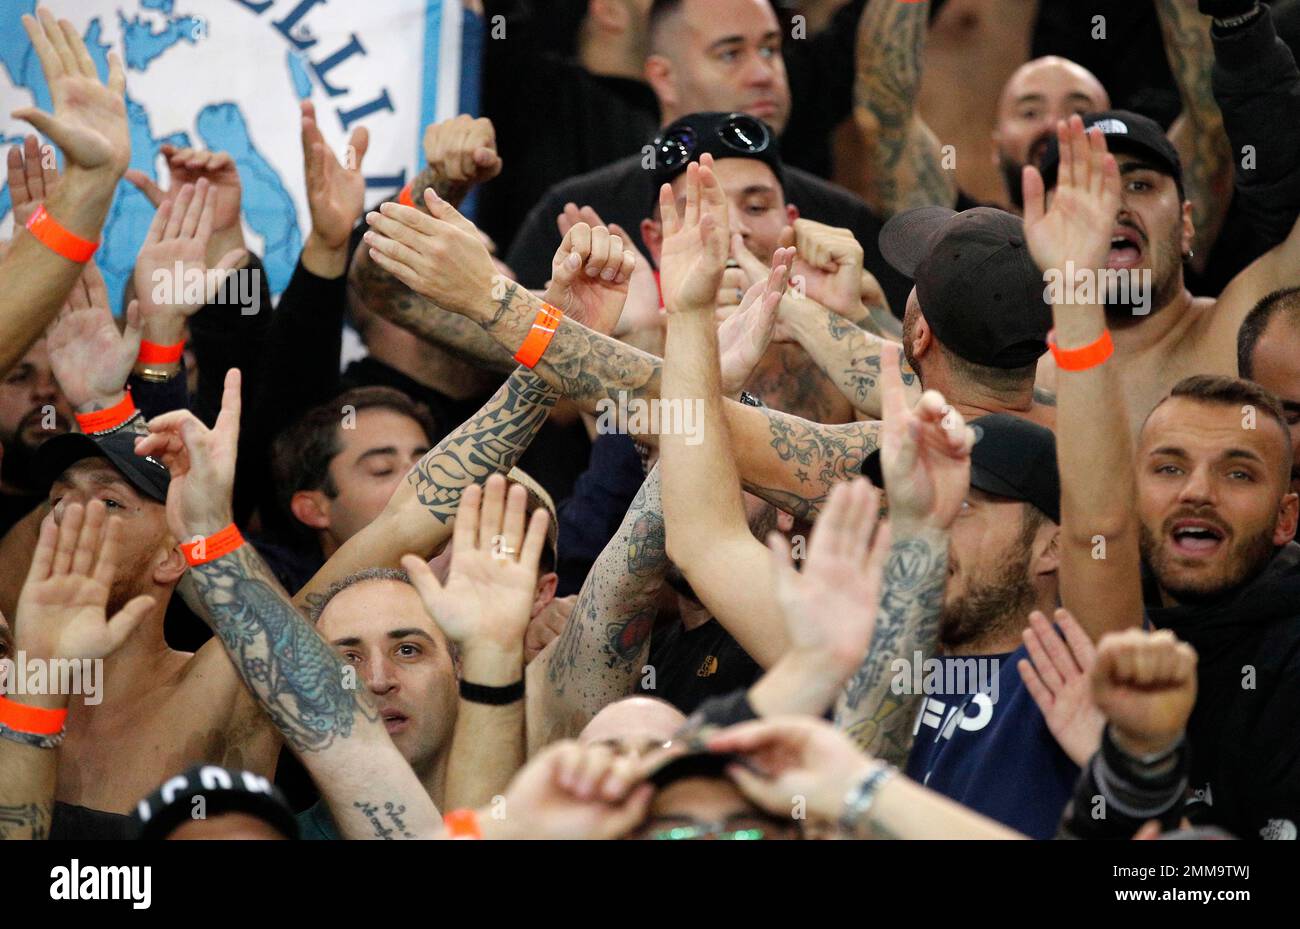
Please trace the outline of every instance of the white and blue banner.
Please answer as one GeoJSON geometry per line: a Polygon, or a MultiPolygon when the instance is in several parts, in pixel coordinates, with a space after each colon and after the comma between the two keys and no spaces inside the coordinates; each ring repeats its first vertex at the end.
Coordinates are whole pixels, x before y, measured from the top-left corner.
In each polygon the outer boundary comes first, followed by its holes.
{"type": "MultiPolygon", "coordinates": [[[[45,7],[76,25],[106,79],[108,51],[117,51],[127,68],[126,104],[132,132],[132,165],[167,186],[168,173],[159,149],[166,143],[231,152],[243,184],[243,216],[248,246],[263,257],[272,291],[278,295],[290,278],[309,225],[301,155],[299,100],[311,99],[324,137],[342,161],[351,130],[367,126],[371,140],[363,166],[370,194],[368,205],[399,190],[423,162],[421,140],[424,125],[463,112],[477,113],[482,17],[465,10],[462,0],[45,0],[45,7]]],[[[35,12],[36,0],[0,0],[0,148],[17,143],[32,128],[7,114],[24,105],[51,109],[50,93],[19,17],[35,12]]],[[[125,180],[118,191],[97,257],[116,304],[154,212],[148,200],[125,180]]],[[[0,237],[13,234],[8,186],[0,189],[0,237]]]]}

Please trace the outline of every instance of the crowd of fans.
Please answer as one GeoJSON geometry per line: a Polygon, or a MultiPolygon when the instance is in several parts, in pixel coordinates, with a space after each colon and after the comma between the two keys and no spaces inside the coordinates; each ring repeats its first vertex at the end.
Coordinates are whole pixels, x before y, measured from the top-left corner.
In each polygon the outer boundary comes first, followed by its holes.
{"type": "Polygon", "coordinates": [[[483,115],[429,125],[419,174],[389,202],[366,203],[364,127],[333,152],[304,101],[299,125],[311,227],[291,281],[275,302],[241,228],[241,176],[229,154],[165,146],[163,179],[127,170],[131,154],[121,60],[99,75],[76,26],[43,10],[23,19],[53,103],[15,112],[37,131],[7,153],[15,232],[0,259],[0,838],[1123,838],[1165,835],[1295,839],[1300,812],[1300,270],[1300,72],[1290,46],[1300,3],[1247,0],[921,0],[599,0],[560,4],[486,1],[482,13],[506,31],[484,42],[483,115]],[[93,257],[120,181],[137,186],[157,208],[117,317],[93,257]],[[367,355],[340,363],[349,326],[367,355]]]}

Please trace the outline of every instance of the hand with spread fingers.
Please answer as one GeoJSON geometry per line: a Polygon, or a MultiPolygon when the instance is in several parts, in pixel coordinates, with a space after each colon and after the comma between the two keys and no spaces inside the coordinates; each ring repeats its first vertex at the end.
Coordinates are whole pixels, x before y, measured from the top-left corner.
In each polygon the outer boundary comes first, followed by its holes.
{"type": "Polygon", "coordinates": [[[660,284],[667,312],[714,312],[730,248],[728,204],[720,182],[712,170],[713,158],[706,152],[698,162],[689,164],[685,177],[686,193],[684,206],[680,213],[670,185],[662,185],[659,198],[663,235],[660,263],[660,284]]]}
{"type": "Polygon", "coordinates": [[[213,535],[232,523],[232,497],[241,410],[240,371],[232,368],[226,374],[221,409],[213,428],[209,428],[188,410],[172,411],[149,421],[149,435],[136,439],[135,454],[155,458],[168,468],[170,475],[166,504],[167,525],[177,541],[184,542],[213,535]]]}
{"type": "Polygon", "coordinates": [[[311,237],[317,238],[324,248],[334,250],[345,249],[349,242],[353,227],[364,209],[365,183],[362,166],[369,144],[369,132],[364,126],[354,129],[350,135],[343,164],[327,145],[317,122],[314,106],[309,100],[300,103],[301,115],[301,136],[308,203],[312,221],[311,237]]]}
{"type": "Polygon", "coordinates": [[[1096,659],[1091,675],[1094,701],[1106,719],[1116,745],[1130,754],[1140,756],[1159,754],[1173,747],[1182,737],[1196,701],[1197,687],[1197,655],[1192,646],[1180,640],[1169,630],[1130,629],[1105,635],[1098,644],[1096,659]]]}
{"type": "Polygon", "coordinates": [[[106,409],[119,402],[139,352],[143,329],[138,302],[132,301],[127,310],[124,329],[119,330],[110,310],[107,290],[101,273],[93,262],[88,262],[62,310],[47,330],[47,348],[53,373],[70,405],[80,413],[106,409]]]}
{"type": "Polygon", "coordinates": [[[8,183],[12,205],[15,229],[24,226],[35,212],[52,194],[59,180],[56,156],[53,147],[41,145],[35,135],[28,134],[21,145],[14,145],[7,155],[8,183]]]}
{"type": "Polygon", "coordinates": [[[540,506],[526,519],[527,490],[517,483],[507,490],[507,480],[496,473],[482,486],[475,484],[466,489],[456,514],[451,565],[446,582],[441,584],[423,560],[410,554],[401,559],[425,606],[448,638],[462,647],[462,655],[481,648],[522,654],[522,643],[534,603],[540,558],[545,544],[548,512],[540,506]]]}
{"type": "Polygon", "coordinates": [[[580,220],[568,228],[552,262],[552,279],[543,297],[546,302],[560,309],[569,317],[601,334],[610,334],[616,327],[627,300],[630,281],[638,259],[637,251],[620,236],[603,226],[591,226],[580,220]]]}
{"type": "Polygon", "coordinates": [[[765,353],[774,335],[778,311],[793,254],[793,249],[778,249],[773,258],[773,266],[760,280],[748,289],[740,305],[718,325],[718,338],[723,394],[731,397],[742,390],[765,353]]]}
{"type": "Polygon", "coordinates": [[[1055,619],[1065,638],[1058,635],[1041,612],[1035,610],[1029,617],[1030,625],[1023,633],[1030,659],[1018,661],[1017,669],[1029,692],[1042,713],[1050,731],[1062,749],[1080,767],[1098,750],[1105,719],[1093,700],[1091,678],[1096,652],[1092,642],[1069,610],[1057,609],[1055,619]]]}
{"type": "Polygon", "coordinates": [[[227,152],[216,152],[164,144],[159,148],[169,168],[169,186],[165,191],[145,173],[134,169],[126,171],[126,178],[158,209],[179,197],[186,185],[198,185],[201,180],[210,185],[209,197],[214,201],[207,258],[209,266],[215,266],[229,253],[246,247],[241,221],[242,184],[234,158],[227,152]]]}
{"type": "Polygon", "coordinates": [[[44,518],[33,557],[17,606],[16,639],[18,647],[32,658],[79,660],[106,658],[121,645],[156,603],[151,596],[135,596],[111,617],[106,616],[109,598],[118,567],[118,556],[125,530],[121,517],[108,517],[104,502],[95,499],[87,505],[73,503],[63,507],[57,520],[53,513],[44,518]]]}
{"type": "Polygon", "coordinates": [[[94,62],[76,28],[67,20],[56,20],[49,9],[37,8],[37,16],[23,15],[22,22],[40,61],[53,103],[53,114],[31,106],[17,109],[10,115],[26,121],[57,145],[67,159],[68,172],[81,171],[113,186],[123,176],[130,159],[130,136],[124,100],[125,76],[120,58],[113,51],[108,54],[108,83],[101,83],[94,62]]]}

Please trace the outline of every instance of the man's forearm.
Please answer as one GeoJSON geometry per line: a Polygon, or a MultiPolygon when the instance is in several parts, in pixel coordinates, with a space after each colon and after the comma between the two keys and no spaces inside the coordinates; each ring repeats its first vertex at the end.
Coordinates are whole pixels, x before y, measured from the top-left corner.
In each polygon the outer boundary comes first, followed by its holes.
{"type": "MultiPolygon", "coordinates": [[[[521,700],[500,706],[467,700],[462,697],[459,701],[447,770],[445,806],[450,809],[472,808],[487,805],[504,792],[514,774],[525,764],[525,702],[521,700]]],[[[481,686],[502,687],[517,684],[524,672],[522,637],[508,648],[480,648],[469,642],[461,648],[460,679],[481,686]]]]}
{"type": "Polygon", "coordinates": [[[864,180],[867,203],[883,218],[911,207],[936,204],[950,206],[955,202],[957,194],[954,178],[940,167],[938,142],[914,113],[921,86],[922,66],[929,14],[929,2],[900,3],[895,0],[870,0],[859,24],[856,53],[857,73],[854,89],[854,111],[856,122],[865,136],[868,159],[864,180]]]}
{"type": "Polygon", "coordinates": [[[544,424],[559,395],[526,369],[517,369],[478,412],[420,459],[396,490],[385,509],[376,520],[348,541],[294,598],[296,604],[308,606],[334,582],[358,570],[379,565],[397,566],[403,554],[413,553],[427,557],[451,536],[451,524],[465,489],[475,483],[483,484],[493,473],[506,473],[515,465],[544,424]]]}
{"type": "Polygon", "coordinates": [[[191,574],[203,617],[221,641],[246,687],[312,776],[346,838],[395,838],[433,836],[442,829],[438,812],[409,765],[397,751],[351,669],[289,601],[254,548],[246,544],[227,555],[193,568],[191,574]]]}
{"type": "MultiPolygon", "coordinates": [[[[56,785],[58,750],[54,748],[39,748],[0,737],[0,839],[48,839],[56,785]]],[[[48,710],[66,709],[69,698],[67,694],[52,693],[37,695],[11,695],[7,698],[17,703],[48,710]]],[[[20,640],[18,650],[25,651],[20,640]]]]}
{"type": "Polygon", "coordinates": [[[658,610],[658,597],[668,565],[659,470],[657,465],[647,476],[628,509],[621,524],[588,573],[569,618],[559,636],[528,666],[529,693],[539,694],[539,716],[529,716],[529,754],[559,738],[573,737],[606,705],[633,693],[648,655],[651,631],[658,610]]]}
{"type": "Polygon", "coordinates": [[[911,664],[919,651],[924,659],[936,656],[948,561],[948,533],[928,528],[912,529],[895,525],[892,545],[884,570],[884,584],[876,627],[864,662],[849,682],[837,704],[836,725],[847,732],[865,752],[897,766],[905,766],[913,741],[913,724],[922,694],[896,693],[892,687],[894,661],[901,659],[911,664]]]}

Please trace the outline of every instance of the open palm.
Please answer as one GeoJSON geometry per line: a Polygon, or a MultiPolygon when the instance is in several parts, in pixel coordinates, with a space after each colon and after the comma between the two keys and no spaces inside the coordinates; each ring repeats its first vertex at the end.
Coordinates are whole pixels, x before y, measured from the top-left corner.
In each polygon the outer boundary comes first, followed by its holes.
{"type": "Polygon", "coordinates": [[[341,247],[347,243],[353,228],[364,207],[365,179],[362,173],[362,163],[368,148],[368,130],[364,127],[356,128],[350,136],[345,165],[341,163],[327,145],[316,121],[314,108],[309,100],[301,104],[302,116],[302,142],[308,199],[314,230],[331,247],[341,247]]]}
{"type": "Polygon", "coordinates": [[[88,262],[65,305],[47,331],[47,346],[53,373],[69,403],[78,408],[98,400],[111,400],[118,397],[126,383],[139,352],[141,337],[141,321],[137,303],[133,300],[127,311],[125,328],[120,332],[110,312],[107,292],[102,276],[93,262],[88,262]]]}
{"type": "Polygon", "coordinates": [[[729,251],[729,223],[727,203],[721,185],[711,169],[712,156],[705,154],[699,164],[692,163],[686,171],[686,205],[680,216],[669,185],[664,185],[660,193],[663,240],[660,261],[660,279],[665,305],[669,311],[713,311],[729,251]]]}

